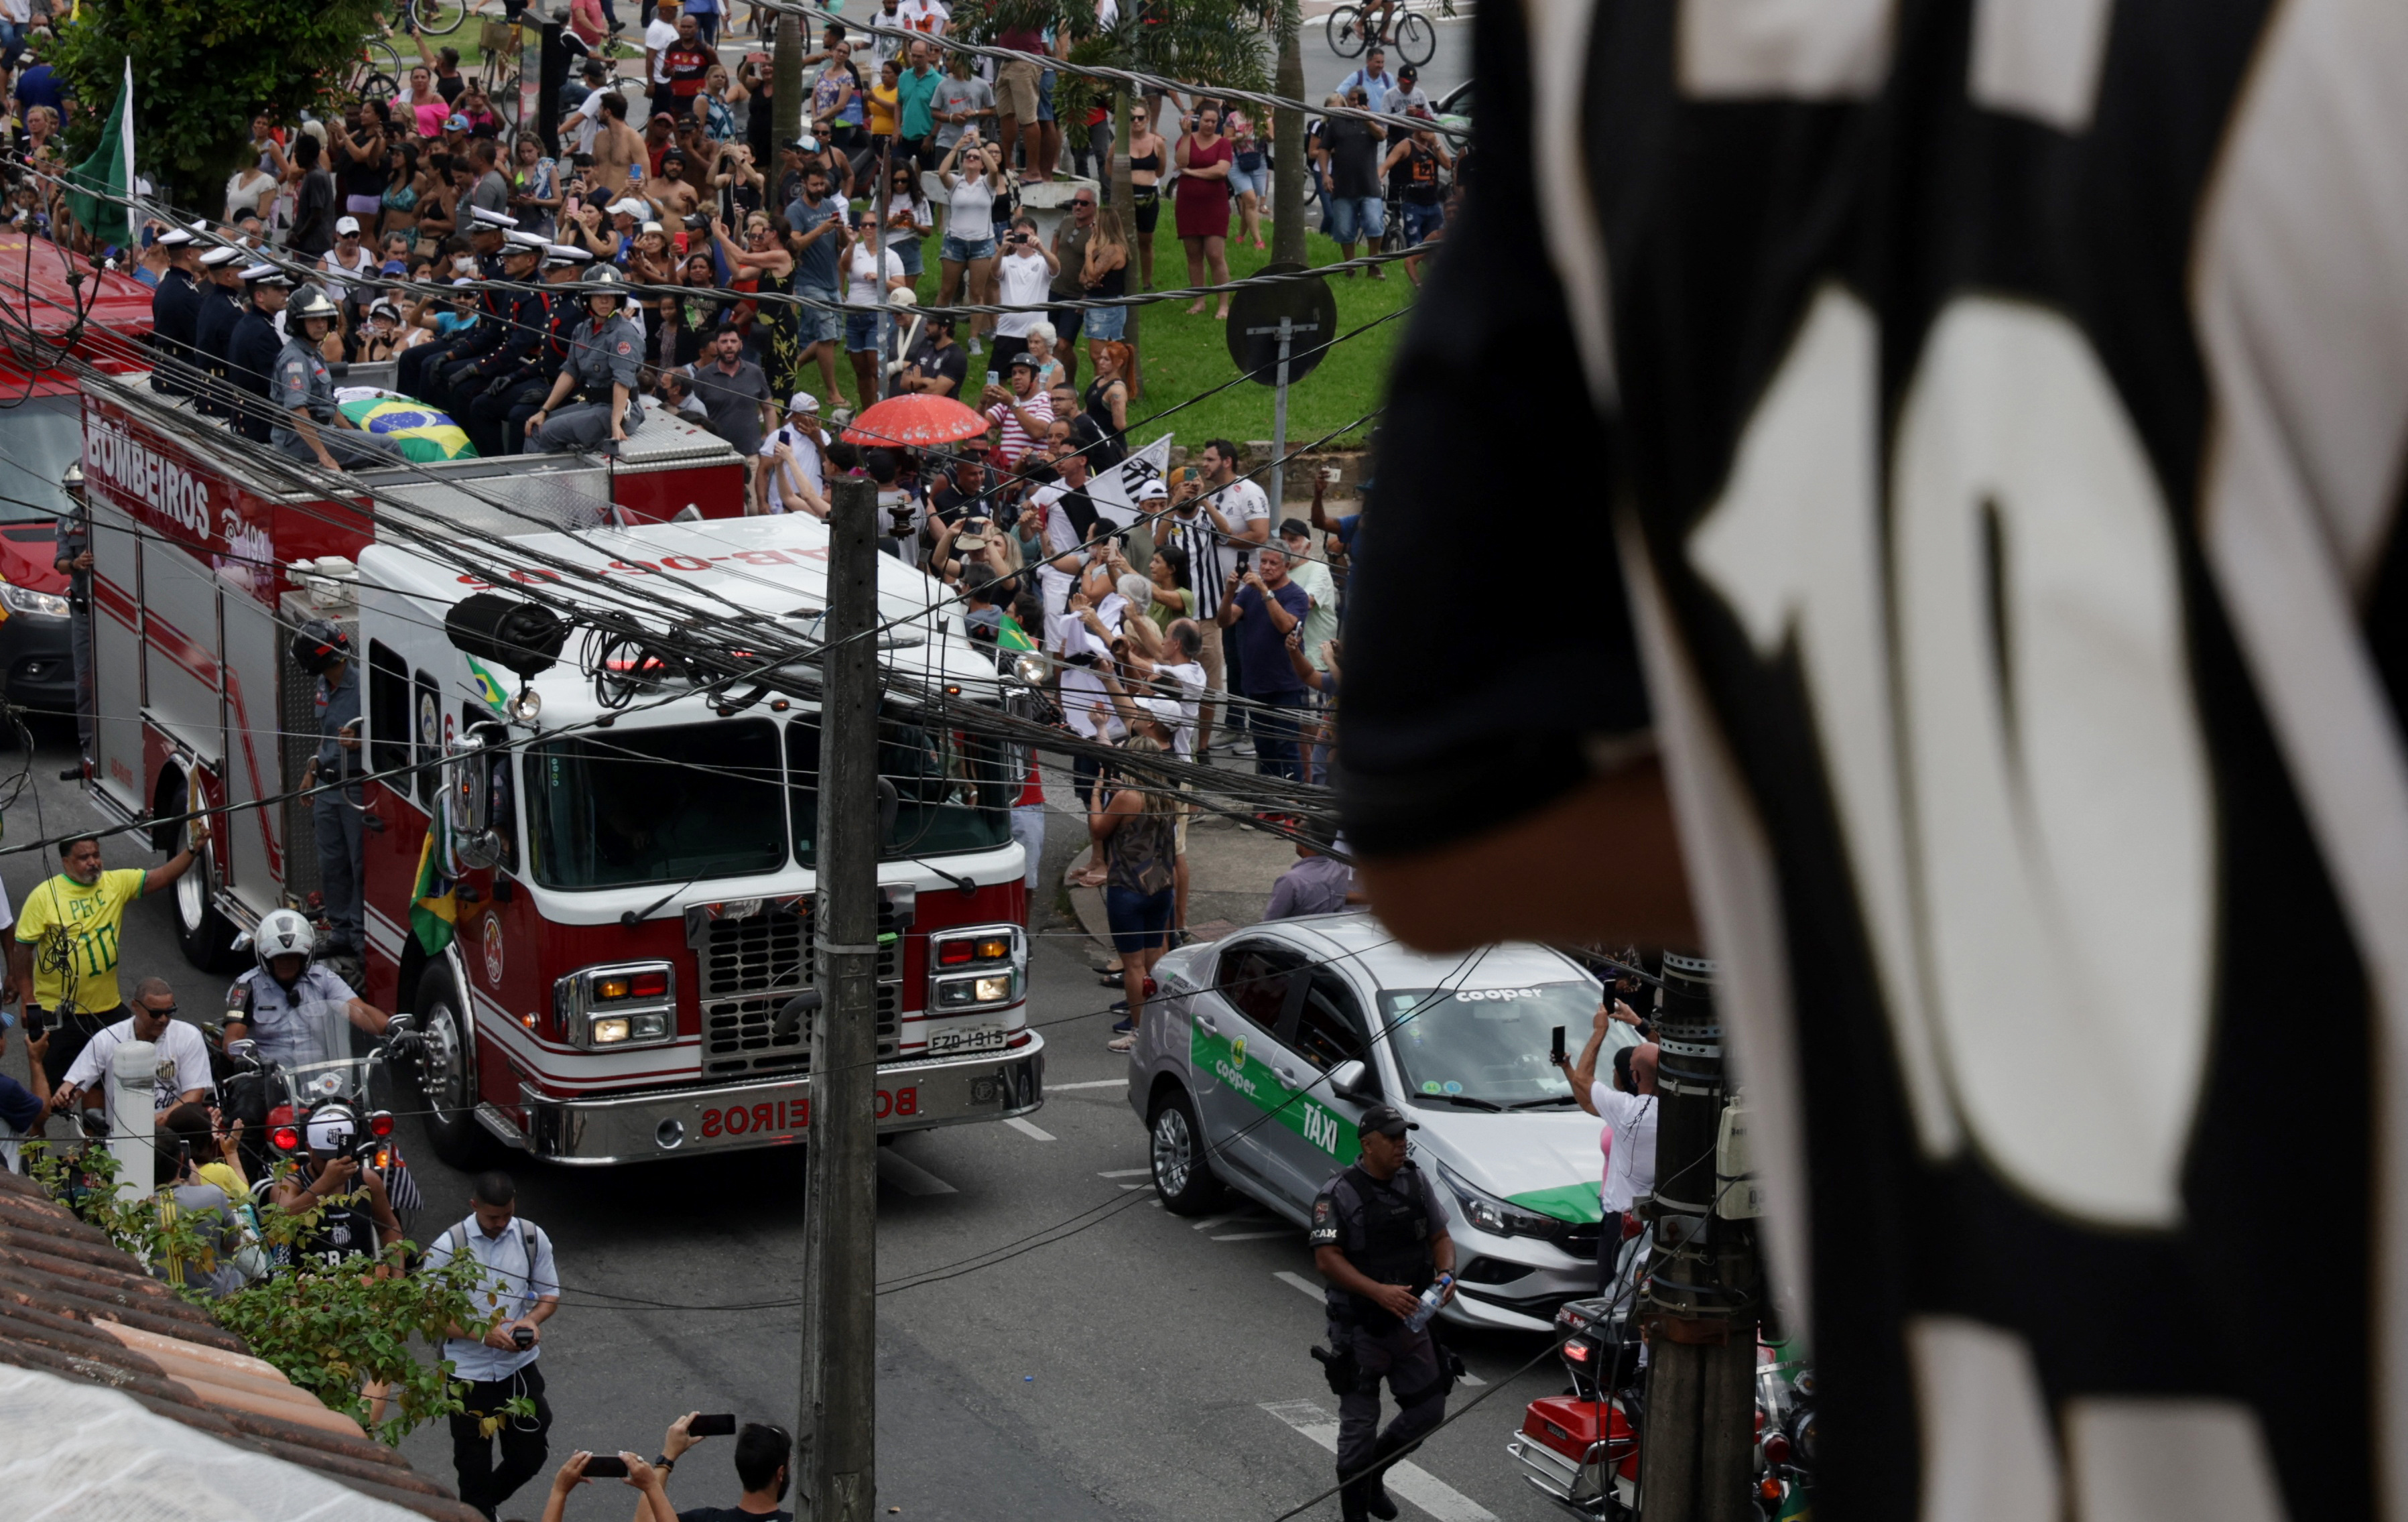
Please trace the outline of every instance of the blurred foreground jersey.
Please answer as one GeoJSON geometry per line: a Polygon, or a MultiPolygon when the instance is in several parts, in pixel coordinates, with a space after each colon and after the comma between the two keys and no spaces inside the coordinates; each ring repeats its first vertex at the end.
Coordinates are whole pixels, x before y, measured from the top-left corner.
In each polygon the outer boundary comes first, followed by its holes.
{"type": "Polygon", "coordinates": [[[1492,827],[1577,785],[1595,740],[1652,725],[1667,754],[1697,896],[1772,1165],[1785,1282],[1806,1289],[1826,1395],[1824,1513],[1838,1519],[2408,1519],[2408,787],[2400,698],[2408,672],[2408,560],[2397,535],[2408,415],[2408,7],[2398,0],[1532,0],[1480,7],[1478,179],[1401,353],[1350,627],[1344,754],[1350,831],[1372,854],[1408,854],[1492,827]],[[1498,618],[1432,618],[1460,605],[1466,545],[1526,556],[1563,583],[1498,618]]]}

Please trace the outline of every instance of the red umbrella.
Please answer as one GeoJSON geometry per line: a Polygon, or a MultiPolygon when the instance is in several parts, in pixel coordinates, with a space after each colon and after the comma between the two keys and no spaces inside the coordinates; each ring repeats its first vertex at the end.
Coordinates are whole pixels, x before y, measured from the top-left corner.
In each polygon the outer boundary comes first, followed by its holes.
{"type": "Polygon", "coordinates": [[[924,448],[983,437],[991,425],[984,416],[954,398],[924,394],[914,394],[882,400],[860,413],[841,435],[842,440],[858,445],[924,448]]]}

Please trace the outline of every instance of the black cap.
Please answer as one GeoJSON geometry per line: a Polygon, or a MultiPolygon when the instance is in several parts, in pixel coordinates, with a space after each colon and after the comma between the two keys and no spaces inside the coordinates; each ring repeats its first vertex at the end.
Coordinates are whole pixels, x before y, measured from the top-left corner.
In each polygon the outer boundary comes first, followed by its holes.
{"type": "Polygon", "coordinates": [[[1288,518],[1280,523],[1280,533],[1283,538],[1290,537],[1310,538],[1312,534],[1310,526],[1303,519],[1288,518]]]}
{"type": "Polygon", "coordinates": [[[1400,79],[1418,79],[1418,70],[1416,65],[1408,63],[1399,69],[1398,74],[1400,79]]]}
{"type": "Polygon", "coordinates": [[[1383,1103],[1369,1106],[1363,1113],[1357,1124],[1358,1131],[1364,1133],[1377,1132],[1394,1139],[1401,1139],[1408,1130],[1418,1128],[1418,1124],[1409,1119],[1396,1107],[1383,1103]]]}

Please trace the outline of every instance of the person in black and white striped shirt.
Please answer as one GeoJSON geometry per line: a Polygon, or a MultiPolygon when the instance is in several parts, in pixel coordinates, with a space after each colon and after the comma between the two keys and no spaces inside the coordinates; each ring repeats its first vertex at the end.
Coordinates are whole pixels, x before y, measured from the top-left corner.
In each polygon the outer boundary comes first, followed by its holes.
{"type": "Polygon", "coordinates": [[[1238,565],[1240,553],[1215,525],[1215,515],[1205,498],[1202,483],[1190,476],[1167,491],[1159,481],[1150,482],[1140,491],[1140,507],[1167,496],[1170,508],[1154,520],[1154,534],[1155,547],[1178,546],[1188,555],[1190,584],[1197,598],[1193,615],[1203,640],[1198,658],[1207,673],[1208,688],[1195,733],[1195,753],[1199,758],[1208,753],[1218,709],[1227,691],[1224,643],[1220,626],[1214,622],[1230,570],[1238,565]]]}

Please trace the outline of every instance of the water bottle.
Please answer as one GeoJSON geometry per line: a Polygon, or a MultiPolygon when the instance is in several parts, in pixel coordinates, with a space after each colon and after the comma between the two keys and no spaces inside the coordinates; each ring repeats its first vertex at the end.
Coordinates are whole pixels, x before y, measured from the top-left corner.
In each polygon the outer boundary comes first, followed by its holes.
{"type": "Polygon", "coordinates": [[[1419,1308],[1403,1322],[1406,1329],[1417,1331],[1425,1328],[1436,1313],[1444,1292],[1454,1282],[1451,1274],[1440,1274],[1433,1285],[1423,1291],[1419,1298],[1419,1308]]]}

